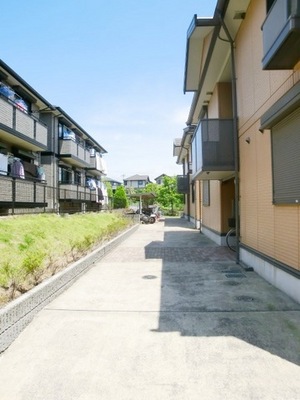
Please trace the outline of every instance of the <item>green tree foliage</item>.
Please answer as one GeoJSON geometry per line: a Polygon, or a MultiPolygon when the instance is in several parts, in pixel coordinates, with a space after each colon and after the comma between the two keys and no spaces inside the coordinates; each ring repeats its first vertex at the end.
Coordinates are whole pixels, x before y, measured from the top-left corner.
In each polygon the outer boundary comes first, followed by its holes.
{"type": "Polygon", "coordinates": [[[177,180],[175,176],[173,177],[165,176],[163,179],[163,184],[159,186],[157,194],[157,202],[163,207],[169,210],[171,215],[175,215],[176,211],[182,210],[184,198],[183,195],[177,192],[177,180]]]}
{"type": "Polygon", "coordinates": [[[159,189],[159,185],[155,183],[148,183],[144,189],[143,192],[146,193],[152,193],[156,196],[154,198],[150,198],[145,201],[146,205],[149,206],[157,203],[157,196],[159,189]]]}
{"type": "Polygon", "coordinates": [[[148,183],[145,188],[144,192],[149,193],[154,193],[156,196],[159,190],[159,185],[155,183],[148,183]]]}
{"type": "Polygon", "coordinates": [[[125,190],[124,186],[118,186],[115,191],[113,201],[113,208],[116,209],[124,208],[128,207],[128,201],[125,190]]]}
{"type": "Polygon", "coordinates": [[[107,190],[108,199],[109,198],[111,199],[113,196],[113,191],[111,183],[108,181],[104,181],[105,186],[107,190]]]}

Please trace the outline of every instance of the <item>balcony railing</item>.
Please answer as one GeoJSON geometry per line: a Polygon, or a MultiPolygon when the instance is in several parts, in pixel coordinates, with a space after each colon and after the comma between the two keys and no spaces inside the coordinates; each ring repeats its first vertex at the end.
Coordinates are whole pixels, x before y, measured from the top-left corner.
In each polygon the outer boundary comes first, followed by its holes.
{"type": "Polygon", "coordinates": [[[90,154],[89,150],[84,148],[81,144],[71,139],[60,139],[60,157],[63,159],[67,158],[71,164],[77,165],[83,167],[90,167],[90,154]]]}
{"type": "MultiPolygon", "coordinates": [[[[20,139],[26,142],[27,138],[36,146],[36,150],[45,150],[47,145],[47,141],[48,131],[46,126],[42,123],[28,114],[23,111],[19,110],[15,104],[11,103],[4,97],[0,97],[0,124],[5,126],[16,131],[16,135],[20,139]]],[[[12,135],[11,131],[8,132],[12,135]]],[[[1,128],[4,130],[6,128],[1,128]]]]}
{"type": "Polygon", "coordinates": [[[297,0],[275,0],[262,26],[263,34],[263,47],[264,55],[262,60],[263,68],[264,70],[273,69],[292,69],[300,59],[300,2],[297,0]]]}
{"type": "Polygon", "coordinates": [[[97,202],[97,194],[96,190],[92,190],[88,188],[78,185],[70,183],[71,184],[65,183],[61,183],[59,186],[59,200],[69,200],[83,202],[97,202]]]}
{"type": "Polygon", "coordinates": [[[206,119],[201,121],[198,127],[192,143],[192,166],[193,178],[198,177],[201,179],[224,179],[230,176],[234,171],[234,152],[233,119],[206,119]]]}
{"type": "Polygon", "coordinates": [[[102,159],[99,155],[91,155],[90,158],[90,169],[92,169],[99,172],[105,172],[105,166],[102,159]]]}
{"type": "Polygon", "coordinates": [[[188,194],[189,192],[189,175],[177,175],[177,192],[181,194],[188,194]]]}
{"type": "Polygon", "coordinates": [[[0,176],[0,208],[9,208],[13,210],[16,208],[24,208],[43,207],[47,207],[46,194],[46,185],[35,181],[21,179],[12,177],[0,176]]]}

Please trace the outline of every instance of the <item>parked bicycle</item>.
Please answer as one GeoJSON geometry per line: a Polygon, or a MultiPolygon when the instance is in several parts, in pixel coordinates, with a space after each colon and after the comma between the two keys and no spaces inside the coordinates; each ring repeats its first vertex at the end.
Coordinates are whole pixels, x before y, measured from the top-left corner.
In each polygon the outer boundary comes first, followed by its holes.
{"type": "Polygon", "coordinates": [[[236,252],[236,228],[231,228],[227,233],[225,238],[226,242],[227,245],[229,249],[235,252],[236,252]]]}

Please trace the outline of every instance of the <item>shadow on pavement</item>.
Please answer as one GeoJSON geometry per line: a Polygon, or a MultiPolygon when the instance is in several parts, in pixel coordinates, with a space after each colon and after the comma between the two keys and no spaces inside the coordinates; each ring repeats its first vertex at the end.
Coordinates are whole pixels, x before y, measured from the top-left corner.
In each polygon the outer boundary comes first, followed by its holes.
{"type": "Polygon", "coordinates": [[[241,267],[235,263],[235,255],[229,249],[217,245],[198,231],[192,228],[185,219],[174,218],[165,220],[165,232],[163,241],[154,241],[145,246],[145,255],[147,259],[161,259],[163,263],[161,282],[161,295],[159,325],[155,332],[178,332],[183,336],[218,337],[223,336],[234,337],[294,363],[300,365],[300,305],[261,278],[254,272],[247,272],[241,267]]]}

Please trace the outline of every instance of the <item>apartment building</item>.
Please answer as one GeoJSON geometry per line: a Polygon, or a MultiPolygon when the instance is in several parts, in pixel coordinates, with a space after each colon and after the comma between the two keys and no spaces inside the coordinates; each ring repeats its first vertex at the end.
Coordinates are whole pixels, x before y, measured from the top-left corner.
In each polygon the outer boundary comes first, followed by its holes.
{"type": "Polygon", "coordinates": [[[107,151],[61,108],[51,104],[45,99],[4,62],[0,59],[0,215],[36,212],[67,212],[94,211],[101,210],[104,198],[103,193],[105,189],[101,177],[106,174],[106,167],[103,155],[107,151]]]}
{"type": "Polygon", "coordinates": [[[184,92],[194,92],[187,123],[181,138],[175,140],[173,148],[178,163],[183,165],[182,185],[186,200],[185,214],[207,235],[219,244],[224,246],[224,236],[231,226],[236,227],[237,243],[237,262],[252,267],[267,280],[300,302],[300,166],[299,162],[300,142],[300,0],[218,0],[213,18],[199,18],[195,15],[188,30],[185,66],[184,92]]]}

